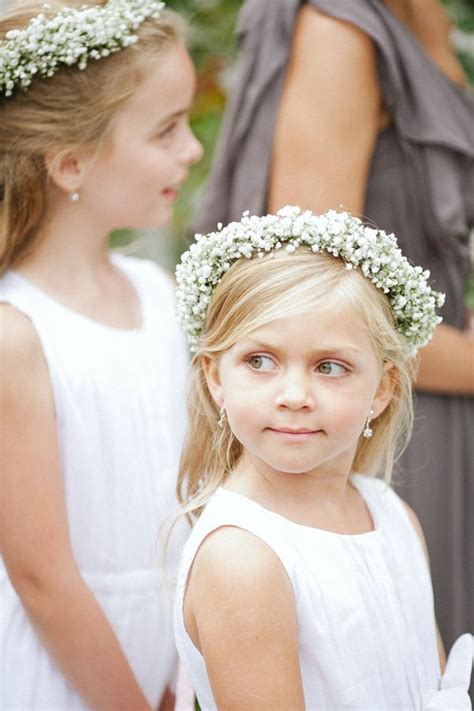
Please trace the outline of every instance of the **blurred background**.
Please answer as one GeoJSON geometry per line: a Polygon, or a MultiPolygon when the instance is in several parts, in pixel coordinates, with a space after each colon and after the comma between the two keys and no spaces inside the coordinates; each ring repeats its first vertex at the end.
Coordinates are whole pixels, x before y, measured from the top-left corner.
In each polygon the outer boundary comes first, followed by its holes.
{"type": "MultiPolygon", "coordinates": [[[[212,156],[228,90],[232,84],[233,66],[236,58],[235,29],[238,13],[244,0],[167,0],[167,5],[186,16],[190,29],[189,43],[192,55],[198,71],[198,90],[192,116],[192,127],[204,147],[206,153],[200,163],[193,168],[190,180],[182,189],[176,208],[172,225],[167,229],[137,236],[124,232],[113,235],[113,243],[117,246],[128,245],[127,252],[150,257],[171,269],[192,237],[190,224],[205,185],[212,160],[212,156]]],[[[453,21],[453,42],[474,89],[474,0],[442,0],[453,21]]],[[[470,290],[472,297],[474,308],[474,291],[470,290]]]]}
{"type": "MultiPolygon", "coordinates": [[[[191,239],[191,226],[192,218],[206,182],[212,160],[213,151],[228,91],[232,84],[233,66],[236,58],[235,29],[238,13],[244,0],[167,0],[167,5],[184,15],[189,25],[189,45],[198,73],[198,87],[196,100],[191,119],[194,132],[204,146],[205,154],[200,163],[193,168],[190,179],[182,189],[175,209],[173,222],[170,227],[159,231],[136,234],[129,231],[120,231],[112,236],[112,246],[123,248],[127,253],[148,257],[171,269],[191,239]]],[[[474,88],[474,0],[442,0],[453,21],[453,43],[474,88]]],[[[0,0],[0,8],[6,8],[13,0],[0,0]]],[[[470,297],[474,309],[474,286],[470,291],[470,297]]]]}

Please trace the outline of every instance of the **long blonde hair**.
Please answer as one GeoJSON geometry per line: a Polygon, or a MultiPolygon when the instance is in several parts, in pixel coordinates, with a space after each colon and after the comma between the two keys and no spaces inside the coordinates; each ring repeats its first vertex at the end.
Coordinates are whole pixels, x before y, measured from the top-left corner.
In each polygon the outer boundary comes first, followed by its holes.
{"type": "MultiPolygon", "coordinates": [[[[48,176],[45,159],[47,153],[58,148],[87,147],[97,145],[109,127],[116,112],[130,96],[145,74],[150,56],[155,57],[184,36],[184,24],[179,16],[167,9],[158,19],[148,18],[135,32],[138,42],[104,59],[89,62],[86,69],[82,71],[75,66],[62,68],[51,78],[34,80],[27,91],[18,90],[12,97],[0,99],[0,274],[25,256],[33,246],[35,235],[45,215],[48,184],[48,176]]],[[[10,29],[23,29],[43,8],[44,0],[32,0],[14,7],[0,16],[0,40],[10,29]]],[[[82,1],[49,0],[52,10],[74,5],[83,5],[82,1]]],[[[107,0],[91,0],[88,5],[104,5],[107,0]]]]}
{"type": "Polygon", "coordinates": [[[208,389],[202,363],[203,356],[216,358],[254,330],[276,319],[315,309],[336,297],[361,315],[380,365],[391,364],[396,374],[394,393],[386,409],[374,422],[374,433],[371,439],[360,438],[352,466],[352,471],[372,475],[382,471],[386,481],[390,481],[397,451],[402,449],[410,436],[413,418],[412,399],[412,385],[416,370],[416,363],[406,339],[396,330],[393,315],[387,298],[357,270],[347,270],[344,262],[329,255],[300,248],[292,255],[282,252],[262,258],[241,259],[224,275],[211,300],[199,348],[192,360],[188,394],[189,428],[181,462],[178,480],[178,495],[185,515],[198,515],[216,488],[225,482],[242,455],[242,447],[227,425],[223,429],[218,426],[219,413],[208,389]]]}

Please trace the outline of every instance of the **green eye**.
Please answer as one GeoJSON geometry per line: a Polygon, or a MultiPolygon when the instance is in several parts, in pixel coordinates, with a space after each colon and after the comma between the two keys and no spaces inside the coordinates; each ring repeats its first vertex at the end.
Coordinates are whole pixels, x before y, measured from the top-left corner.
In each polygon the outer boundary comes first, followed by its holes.
{"type": "Polygon", "coordinates": [[[248,365],[254,370],[261,371],[269,371],[274,369],[275,365],[274,361],[268,356],[257,354],[255,355],[251,355],[247,360],[248,365]]]}
{"type": "Polygon", "coordinates": [[[330,361],[326,361],[317,366],[318,372],[326,375],[335,377],[343,375],[347,372],[347,369],[341,364],[330,361]]]}

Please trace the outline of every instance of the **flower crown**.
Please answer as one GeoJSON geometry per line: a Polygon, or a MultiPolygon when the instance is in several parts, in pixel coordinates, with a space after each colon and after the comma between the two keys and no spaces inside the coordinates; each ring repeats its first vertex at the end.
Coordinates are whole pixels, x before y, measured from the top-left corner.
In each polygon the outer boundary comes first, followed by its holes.
{"type": "Polygon", "coordinates": [[[99,60],[136,42],[138,38],[133,33],[148,17],[158,18],[166,3],[156,0],[109,0],[104,6],[84,6],[80,8],[68,7],[55,12],[48,3],[43,5],[44,12],[35,16],[25,28],[9,30],[0,42],[0,96],[10,97],[16,87],[27,88],[35,77],[51,77],[63,65],[69,66],[77,64],[81,71],[85,68],[89,59],[99,60]]]}
{"type": "Polygon", "coordinates": [[[215,289],[225,272],[240,258],[262,257],[267,253],[284,248],[290,254],[302,245],[314,252],[326,252],[344,261],[347,269],[359,268],[363,275],[387,296],[396,320],[397,330],[404,335],[415,351],[429,341],[436,325],[442,320],[434,310],[444,304],[444,294],[434,291],[428,284],[429,272],[410,264],[402,254],[393,235],[387,235],[384,231],[365,227],[360,220],[345,212],[330,211],[322,215],[316,215],[309,211],[303,211],[298,207],[286,206],[275,215],[251,216],[245,211],[241,222],[233,222],[224,228],[219,223],[218,231],[196,236],[196,240],[183,255],[176,269],[177,285],[178,317],[193,352],[197,350],[200,336],[205,322],[207,309],[215,289]]]}

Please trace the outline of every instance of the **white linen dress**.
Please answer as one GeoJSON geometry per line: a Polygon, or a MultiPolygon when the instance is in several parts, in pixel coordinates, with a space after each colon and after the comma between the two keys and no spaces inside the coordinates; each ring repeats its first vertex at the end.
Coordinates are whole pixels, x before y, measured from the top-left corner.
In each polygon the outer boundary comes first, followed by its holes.
{"type": "MultiPolygon", "coordinates": [[[[187,367],[186,350],[175,319],[173,282],[151,262],[113,254],[112,259],[133,284],[141,303],[142,328],[123,330],[100,324],[68,309],[16,273],[8,272],[0,281],[0,301],[10,303],[30,318],[39,336],[49,370],[53,390],[62,474],[73,555],[85,580],[104,611],[152,708],[156,708],[167,684],[173,677],[177,658],[172,631],[172,601],[177,560],[187,531],[183,524],[174,535],[166,565],[163,553],[163,524],[176,512],[175,483],[185,422],[184,385],[187,367]]],[[[1,668],[0,709],[61,711],[88,708],[65,680],[38,638],[0,560],[1,628],[1,668]]]]}
{"type": "Polygon", "coordinates": [[[450,690],[440,692],[440,669],[437,649],[432,587],[427,563],[417,534],[398,495],[382,481],[357,475],[351,479],[366,502],[374,523],[374,530],[360,535],[342,535],[298,524],[266,509],[250,499],[222,488],[218,489],[199,518],[184,548],[179,570],[174,614],[176,642],[182,663],[195,689],[203,711],[216,711],[217,707],[211,689],[203,657],[194,645],[185,628],[182,609],[189,572],[200,545],[211,532],[223,526],[235,526],[248,531],[266,543],[277,554],[294,588],[299,632],[300,664],[307,711],[340,711],[348,709],[363,711],[419,711],[431,708],[448,709],[472,708],[466,693],[472,662],[472,637],[468,634],[461,637],[451,665],[450,690]]]}

